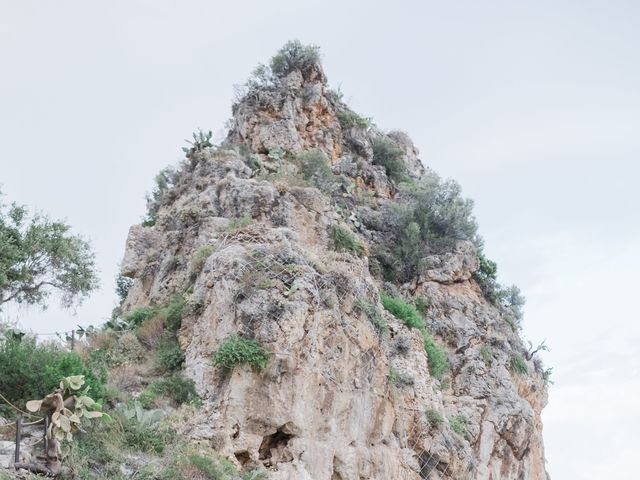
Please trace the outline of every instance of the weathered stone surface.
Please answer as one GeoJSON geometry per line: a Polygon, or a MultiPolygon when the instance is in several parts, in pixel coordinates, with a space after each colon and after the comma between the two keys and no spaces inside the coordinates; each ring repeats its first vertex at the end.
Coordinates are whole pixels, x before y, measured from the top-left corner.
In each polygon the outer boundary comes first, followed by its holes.
{"type": "MultiPolygon", "coordinates": [[[[277,89],[255,92],[237,105],[225,151],[203,152],[182,174],[174,196],[161,208],[156,227],[131,227],[122,271],[136,280],[123,306],[124,311],[137,305],[162,304],[189,287],[188,306],[178,338],[186,357],[186,375],[193,379],[205,402],[200,412],[185,425],[183,433],[193,439],[205,441],[240,466],[266,466],[271,479],[355,480],[368,479],[546,479],[540,413],[547,401],[544,380],[529,363],[529,374],[517,375],[510,367],[512,356],[523,348],[517,333],[482,296],[473,276],[479,265],[474,245],[462,241],[443,253],[425,252],[425,266],[414,281],[393,288],[407,298],[429,299],[427,326],[438,344],[446,349],[451,368],[441,383],[431,376],[421,334],[385,312],[379,302],[380,283],[370,275],[367,255],[360,257],[331,249],[330,226],[336,223],[349,224],[365,245],[384,230],[382,207],[394,199],[395,190],[381,166],[371,165],[370,144],[366,131],[342,131],[335,115],[335,105],[328,99],[324,75],[319,67],[306,72],[292,71],[277,89]],[[278,147],[295,154],[310,148],[321,148],[332,161],[333,174],[342,176],[358,188],[325,194],[312,187],[287,182],[296,162],[268,158],[265,154],[278,147]],[[211,357],[226,337],[234,334],[256,339],[270,350],[269,364],[262,372],[243,365],[229,372],[212,365],[211,357]],[[382,336],[355,304],[363,298],[375,305],[390,325],[382,336]],[[243,143],[272,167],[253,171],[248,167],[250,160],[232,150],[234,142],[243,143]],[[456,417],[465,417],[465,434],[455,433],[448,422],[456,417]],[[411,380],[401,386],[389,383],[390,368],[411,380]],[[211,253],[196,269],[191,259],[206,246],[211,253]],[[441,425],[430,424],[425,411],[435,410],[445,418],[441,425]],[[251,224],[232,227],[239,217],[251,218],[251,224]]],[[[409,137],[397,132],[389,135],[403,150],[409,175],[417,178],[425,172],[409,137]]]]}

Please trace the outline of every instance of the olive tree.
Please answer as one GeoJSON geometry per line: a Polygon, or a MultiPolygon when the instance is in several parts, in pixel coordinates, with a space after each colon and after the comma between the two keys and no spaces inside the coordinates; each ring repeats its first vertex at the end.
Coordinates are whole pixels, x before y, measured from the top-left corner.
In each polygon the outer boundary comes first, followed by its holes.
{"type": "Polygon", "coordinates": [[[16,204],[6,205],[0,204],[0,309],[9,302],[47,307],[47,300],[52,291],[57,291],[61,296],[61,303],[64,308],[79,304],[92,291],[98,286],[95,263],[95,256],[89,243],[81,237],[70,232],[70,226],[63,222],[53,221],[41,214],[30,215],[25,207],[16,204]]]}

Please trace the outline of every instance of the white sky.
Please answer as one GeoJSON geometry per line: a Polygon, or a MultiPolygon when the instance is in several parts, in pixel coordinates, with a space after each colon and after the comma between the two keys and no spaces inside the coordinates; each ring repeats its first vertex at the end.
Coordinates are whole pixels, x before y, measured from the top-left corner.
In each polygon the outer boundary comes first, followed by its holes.
{"type": "Polygon", "coordinates": [[[7,199],[36,207],[56,218],[64,218],[94,243],[104,286],[74,316],[54,308],[8,314],[39,333],[103,322],[114,305],[113,283],[129,226],[139,221],[145,210],[144,196],[159,168],[179,160],[183,142],[197,126],[220,132],[229,115],[234,83],[242,83],[257,63],[266,61],[286,40],[294,38],[321,46],[330,83],[341,88],[352,107],[384,128],[406,130],[421,150],[423,161],[445,176],[456,178],[475,203],[488,255],[498,261],[502,281],[520,285],[528,299],[523,333],[534,341],[546,338],[552,350],[544,359],[553,368],[555,381],[544,416],[548,466],[553,479],[627,479],[637,477],[636,456],[640,451],[638,401],[640,394],[640,325],[636,305],[640,253],[637,185],[640,178],[640,1],[385,1],[180,1],[0,1],[0,183],[7,199]]]}

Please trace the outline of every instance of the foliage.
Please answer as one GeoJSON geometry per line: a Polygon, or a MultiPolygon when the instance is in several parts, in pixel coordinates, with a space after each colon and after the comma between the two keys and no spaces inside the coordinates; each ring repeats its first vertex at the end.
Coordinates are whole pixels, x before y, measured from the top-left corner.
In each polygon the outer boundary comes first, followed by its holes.
{"type": "Polygon", "coordinates": [[[160,396],[170,399],[177,405],[188,403],[199,402],[199,397],[195,389],[195,383],[191,380],[176,374],[169,377],[160,379],[152,383],[145,392],[140,395],[143,406],[147,406],[151,401],[160,396]]]}
{"type": "Polygon", "coordinates": [[[399,372],[393,368],[390,368],[389,371],[388,378],[390,382],[397,387],[413,385],[415,381],[411,375],[404,373],[399,372]]]}
{"type": "Polygon", "coordinates": [[[426,330],[422,330],[424,348],[428,358],[429,369],[432,376],[438,380],[440,380],[449,367],[448,358],[445,350],[436,344],[433,338],[426,330]]]}
{"type": "Polygon", "coordinates": [[[377,332],[380,334],[384,333],[388,327],[387,323],[383,317],[379,310],[375,304],[363,298],[359,298],[355,303],[355,309],[360,312],[367,316],[377,332]]]}
{"type": "Polygon", "coordinates": [[[166,335],[161,341],[161,342],[157,352],[156,353],[156,361],[159,368],[165,371],[171,372],[176,371],[181,369],[185,360],[184,354],[174,336],[166,335]]]}
{"type": "Polygon", "coordinates": [[[329,165],[326,155],[320,149],[314,149],[303,152],[296,158],[300,166],[300,170],[304,180],[309,181],[320,190],[324,192],[330,192],[334,190],[336,185],[333,174],[329,165]]]}
{"type": "Polygon", "coordinates": [[[336,224],[332,225],[330,234],[333,242],[333,248],[338,251],[348,251],[360,256],[361,256],[366,252],[364,247],[353,233],[349,230],[336,224]]]}
{"type": "Polygon", "coordinates": [[[124,319],[129,329],[134,329],[142,325],[146,321],[151,318],[155,316],[157,313],[156,309],[149,307],[138,307],[126,315],[124,319]]]}
{"type": "Polygon", "coordinates": [[[468,435],[467,430],[467,426],[468,422],[467,417],[460,415],[449,418],[449,424],[452,430],[459,435],[464,436],[466,439],[468,435]]]}
{"type": "Polygon", "coordinates": [[[160,423],[164,413],[160,410],[145,410],[138,401],[134,401],[133,407],[122,406],[119,411],[119,414],[114,417],[121,431],[122,439],[124,446],[143,452],[153,452],[159,454],[163,453],[167,445],[173,442],[176,436],[175,430],[169,426],[160,423]]]}
{"type": "Polygon", "coordinates": [[[429,173],[416,182],[405,184],[401,186],[402,195],[409,201],[412,208],[411,217],[420,227],[422,239],[433,241],[437,239],[460,240],[470,240],[477,244],[481,242],[477,234],[478,227],[473,212],[473,200],[462,198],[460,185],[453,180],[443,180],[434,173],[429,173]]]}
{"type": "Polygon", "coordinates": [[[486,299],[495,304],[499,298],[498,292],[500,287],[497,282],[497,263],[487,258],[482,250],[478,251],[479,268],[474,274],[474,278],[480,287],[482,292],[486,299]]]}
{"type": "Polygon", "coordinates": [[[178,294],[173,296],[162,311],[165,319],[165,325],[168,331],[173,332],[177,332],[180,328],[182,324],[182,318],[185,305],[185,300],[183,295],[178,294]]]}
{"type": "Polygon", "coordinates": [[[95,263],[95,257],[88,242],[81,237],[70,232],[70,226],[62,222],[54,221],[43,215],[38,214],[30,216],[25,207],[14,204],[8,207],[0,203],[0,307],[10,301],[20,304],[47,306],[47,300],[52,290],[60,292],[62,306],[69,307],[82,302],[98,285],[95,263]]]}
{"type": "Polygon", "coordinates": [[[226,369],[231,370],[237,365],[246,364],[262,369],[266,367],[269,355],[267,350],[256,341],[242,338],[236,335],[232,335],[223,341],[213,357],[213,361],[214,365],[222,366],[226,369]]]}
{"type": "Polygon", "coordinates": [[[488,365],[492,364],[494,358],[493,355],[493,349],[488,345],[483,345],[480,349],[480,355],[484,363],[488,365]]]}
{"type": "Polygon", "coordinates": [[[525,303],[525,299],[517,286],[504,287],[497,282],[497,264],[486,257],[480,248],[478,252],[479,266],[478,271],[474,273],[474,278],[480,287],[485,298],[491,303],[496,306],[501,313],[504,319],[515,329],[519,329],[523,316],[523,308],[525,303]]]}
{"type": "Polygon", "coordinates": [[[410,328],[424,329],[424,321],[418,313],[414,305],[407,303],[401,298],[392,296],[382,292],[380,296],[384,308],[394,315],[394,316],[402,321],[410,328]]]}
{"type": "Polygon", "coordinates": [[[252,223],[253,219],[248,215],[244,215],[244,216],[231,219],[225,231],[229,233],[234,233],[246,227],[252,223]]]}
{"type": "Polygon", "coordinates": [[[357,127],[365,129],[369,128],[371,124],[371,119],[362,117],[356,113],[350,110],[346,110],[337,113],[336,115],[342,127],[345,128],[357,127]]]}
{"type": "Polygon", "coordinates": [[[108,368],[128,364],[137,363],[144,357],[145,351],[135,334],[129,331],[119,332],[105,330],[95,335],[90,338],[89,342],[92,347],[88,352],[92,364],[99,365],[104,368],[108,368]]]}
{"type": "Polygon", "coordinates": [[[230,476],[235,475],[236,471],[235,467],[227,460],[221,457],[216,459],[196,454],[194,454],[189,456],[189,461],[193,467],[194,467],[202,473],[209,479],[215,480],[228,478],[230,476]]]}
{"type": "Polygon", "coordinates": [[[304,73],[313,68],[320,60],[320,54],[319,47],[312,45],[304,45],[298,40],[293,40],[286,43],[272,58],[270,62],[270,67],[271,71],[276,77],[281,78],[285,76],[293,70],[297,69],[304,73]]]}
{"type": "Polygon", "coordinates": [[[150,349],[156,349],[160,344],[165,334],[165,320],[160,316],[156,316],[144,322],[136,331],[136,335],[141,344],[150,349]]]}
{"type": "Polygon", "coordinates": [[[101,405],[87,395],[88,388],[81,390],[84,384],[84,375],[64,377],[59,384],[59,388],[40,400],[31,400],[26,403],[26,409],[31,412],[42,412],[50,416],[50,423],[46,434],[49,441],[54,443],[58,454],[62,454],[60,446],[63,441],[71,442],[74,433],[81,429],[84,420],[98,419],[109,419],[110,417],[101,411],[101,405]]]}
{"type": "Polygon", "coordinates": [[[430,425],[434,428],[439,429],[444,422],[444,418],[441,413],[434,409],[427,409],[425,413],[428,421],[430,425]]]}
{"type": "Polygon", "coordinates": [[[401,298],[392,296],[382,292],[381,295],[381,301],[384,307],[397,318],[401,320],[408,328],[416,328],[421,332],[423,339],[423,345],[428,358],[430,372],[434,378],[440,380],[449,366],[447,355],[444,349],[438,346],[431,335],[427,330],[423,320],[420,316],[415,306],[406,302],[401,298]]]}
{"type": "Polygon", "coordinates": [[[377,137],[372,141],[373,155],[373,164],[384,166],[386,173],[390,179],[396,182],[403,181],[406,177],[406,169],[402,159],[403,151],[394,141],[387,137],[377,137]]]}
{"type": "Polygon", "coordinates": [[[153,226],[156,222],[160,208],[167,202],[170,197],[170,193],[177,183],[180,177],[180,171],[172,167],[166,167],[157,174],[155,178],[155,185],[151,193],[147,195],[147,212],[143,222],[143,226],[153,226]]]}
{"type": "Polygon", "coordinates": [[[214,148],[215,146],[211,141],[213,135],[211,130],[205,132],[198,128],[197,132],[193,132],[192,135],[193,140],[185,140],[189,146],[182,148],[187,158],[191,159],[195,154],[203,151],[209,148],[214,148]]]}
{"type": "Polygon", "coordinates": [[[412,279],[418,274],[428,252],[451,247],[458,240],[469,240],[481,246],[481,239],[477,234],[477,224],[473,214],[473,204],[471,200],[462,198],[459,185],[453,181],[442,181],[436,174],[428,173],[419,180],[400,184],[401,196],[406,202],[393,204],[386,208],[384,220],[388,234],[384,242],[379,244],[376,257],[382,266],[387,280],[403,283],[412,279]]]}
{"type": "Polygon", "coordinates": [[[284,159],[287,155],[287,150],[280,146],[276,146],[268,151],[268,155],[267,153],[268,158],[275,160],[280,160],[284,159]]]}
{"type": "Polygon", "coordinates": [[[518,354],[514,354],[511,359],[511,365],[515,372],[519,374],[528,374],[528,367],[526,362],[522,356],[518,354]]]}
{"type": "Polygon", "coordinates": [[[116,288],[115,290],[117,294],[121,305],[125,300],[129,291],[133,284],[133,279],[129,278],[119,274],[116,278],[116,288]]]}
{"type": "Polygon", "coordinates": [[[499,295],[500,300],[498,306],[505,320],[516,330],[520,328],[523,315],[523,308],[525,303],[525,299],[517,286],[513,285],[509,287],[501,289],[499,295]]]}
{"type": "Polygon", "coordinates": [[[101,399],[105,394],[104,384],[106,380],[106,373],[98,368],[84,363],[79,355],[75,352],[66,351],[56,344],[37,343],[35,338],[30,336],[20,338],[12,337],[0,339],[0,392],[10,401],[20,406],[24,405],[26,401],[35,398],[42,398],[55,389],[62,378],[71,376],[84,375],[84,381],[94,398],[101,399]]]}

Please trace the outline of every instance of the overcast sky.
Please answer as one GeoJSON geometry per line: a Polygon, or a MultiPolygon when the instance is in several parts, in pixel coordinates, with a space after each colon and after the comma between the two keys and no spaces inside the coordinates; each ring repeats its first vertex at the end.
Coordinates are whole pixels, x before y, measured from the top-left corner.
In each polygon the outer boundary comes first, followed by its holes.
{"type": "Polygon", "coordinates": [[[384,129],[403,129],[414,138],[425,164],[461,183],[466,195],[474,199],[488,255],[497,261],[502,282],[519,284],[528,300],[523,335],[535,342],[545,338],[553,350],[543,356],[554,372],[549,405],[543,414],[549,471],[554,479],[636,479],[640,424],[640,325],[637,306],[640,241],[638,186],[640,179],[640,1],[548,1],[284,1],[56,1],[0,0],[0,183],[6,201],[17,201],[64,219],[94,243],[103,286],[74,316],[56,309],[7,313],[38,333],[104,322],[114,305],[113,285],[129,226],[138,222],[145,212],[144,197],[157,170],[180,159],[183,142],[195,128],[213,129],[221,137],[233,96],[233,84],[242,83],[257,63],[266,61],[289,38],[320,45],[331,85],[341,88],[352,107],[384,129]]]}

